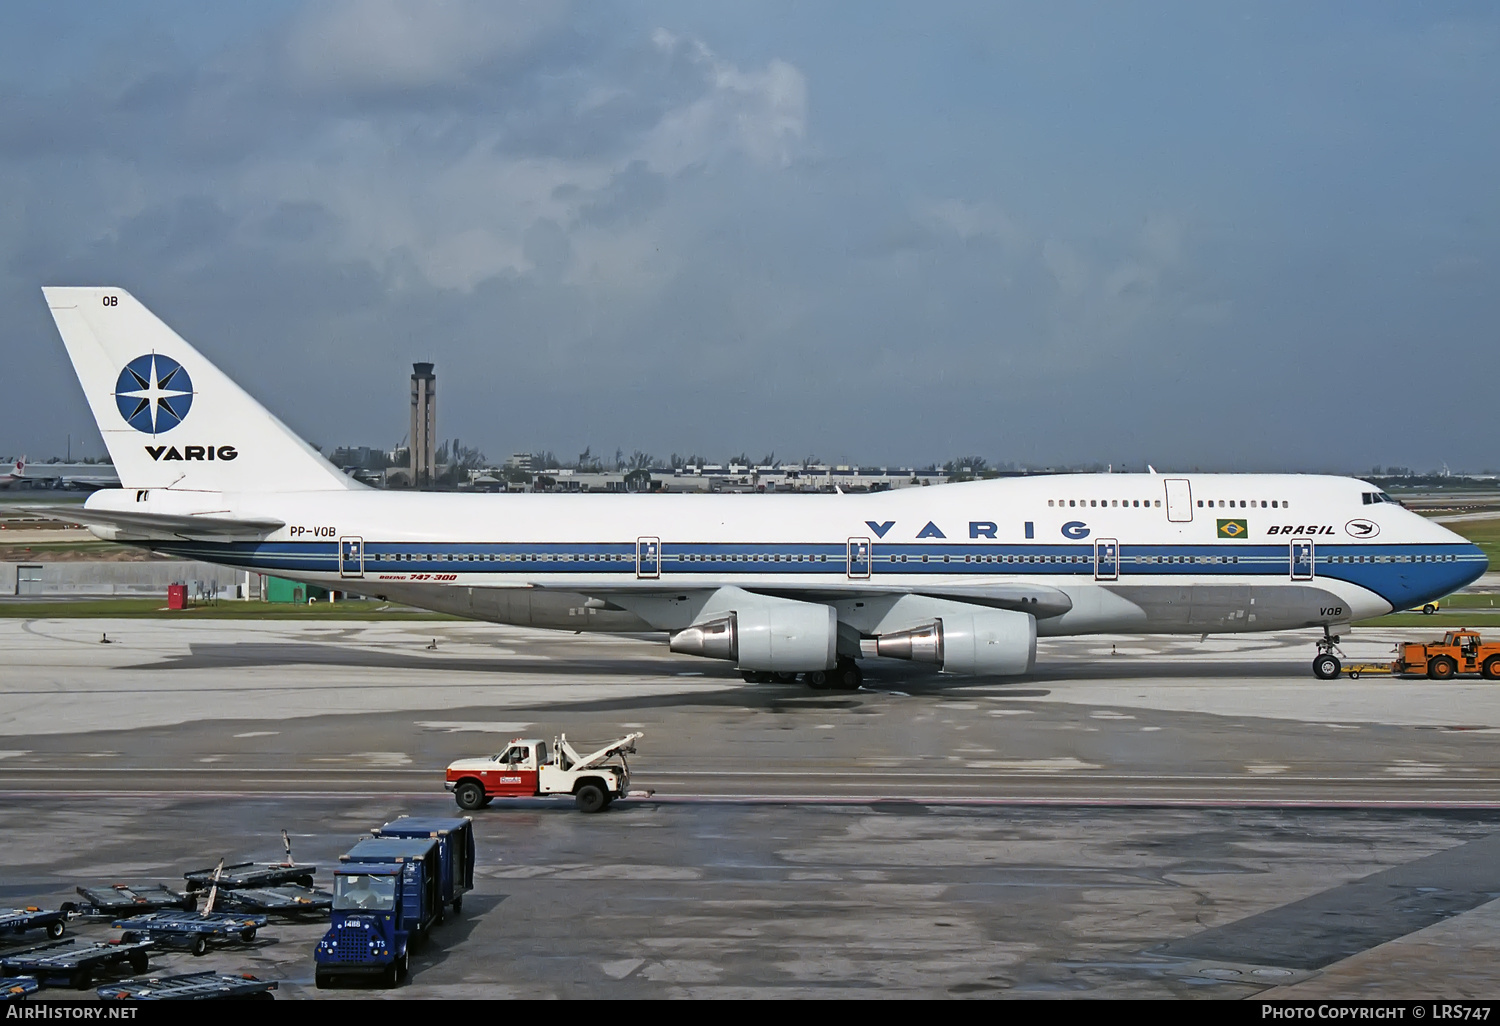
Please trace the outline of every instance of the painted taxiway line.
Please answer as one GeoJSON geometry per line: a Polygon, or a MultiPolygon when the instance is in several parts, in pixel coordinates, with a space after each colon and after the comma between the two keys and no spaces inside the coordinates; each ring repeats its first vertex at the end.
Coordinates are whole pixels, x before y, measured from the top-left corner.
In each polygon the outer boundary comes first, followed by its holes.
{"type": "MultiPolygon", "coordinates": [[[[859,795],[679,794],[617,800],[626,805],[788,805],[856,807],[878,805],[975,807],[1120,808],[1398,810],[1451,810],[1500,811],[1500,800],[1299,798],[1045,796],[859,795]]],[[[0,790],[0,801],[15,799],[145,800],[340,800],[433,799],[445,796],[428,791],[125,791],[0,790]]],[[[499,798],[491,811],[535,809],[568,804],[569,794],[550,798],[519,798],[513,805],[499,798]]]]}
{"type": "MultiPolygon", "coordinates": [[[[908,770],[900,767],[876,770],[681,770],[651,774],[651,782],[708,779],[784,778],[825,780],[882,780],[889,787],[905,787],[904,780],[952,781],[961,786],[977,786],[1003,781],[1044,781],[1139,785],[1253,784],[1263,787],[1294,785],[1351,785],[1361,787],[1442,780],[1447,787],[1458,789],[1500,785],[1500,776],[1450,776],[1446,773],[1391,773],[1390,777],[1352,776],[1321,776],[1257,773],[1233,774],[1119,774],[1069,767],[1045,768],[999,771],[984,769],[956,769],[949,771],[908,770]]],[[[442,769],[369,766],[357,767],[249,767],[184,765],[165,767],[137,767],[15,765],[0,767],[0,781],[44,777],[129,776],[165,775],[257,777],[342,776],[435,778],[442,769]]]]}

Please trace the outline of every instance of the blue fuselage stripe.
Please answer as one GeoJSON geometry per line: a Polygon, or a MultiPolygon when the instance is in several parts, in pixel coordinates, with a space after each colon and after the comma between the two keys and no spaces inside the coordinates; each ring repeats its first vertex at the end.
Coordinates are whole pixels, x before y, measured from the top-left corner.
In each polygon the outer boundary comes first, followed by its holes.
{"type": "MultiPolygon", "coordinates": [[[[1482,551],[1470,544],[1317,545],[1312,566],[1294,564],[1287,544],[1117,545],[1113,560],[1093,544],[954,544],[878,543],[870,556],[851,556],[847,545],[819,543],[662,543],[655,561],[643,553],[641,566],[649,575],[722,574],[770,576],[827,575],[841,580],[852,574],[880,579],[914,575],[1072,577],[1118,574],[1120,584],[1183,576],[1238,578],[1257,576],[1284,579],[1310,571],[1314,579],[1341,580],[1366,588],[1399,607],[1442,596],[1478,577],[1486,562],[1482,551]]],[[[637,547],[631,543],[390,543],[365,540],[361,566],[365,577],[398,574],[488,575],[507,574],[637,575],[637,547]]],[[[335,574],[358,563],[361,553],[349,551],[341,568],[339,542],[328,541],[260,543],[188,542],[156,545],[164,552],[270,573],[335,574]]]]}

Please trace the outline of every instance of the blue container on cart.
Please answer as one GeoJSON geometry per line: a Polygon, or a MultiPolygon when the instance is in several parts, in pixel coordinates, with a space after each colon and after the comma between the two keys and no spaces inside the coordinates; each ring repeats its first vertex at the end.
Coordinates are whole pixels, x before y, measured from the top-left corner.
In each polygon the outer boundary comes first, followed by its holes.
{"type": "Polygon", "coordinates": [[[451,906],[455,914],[461,911],[463,895],[473,889],[473,871],[475,859],[475,843],[471,818],[417,817],[404,816],[387,823],[371,832],[376,838],[434,839],[438,845],[440,903],[451,906]]]}

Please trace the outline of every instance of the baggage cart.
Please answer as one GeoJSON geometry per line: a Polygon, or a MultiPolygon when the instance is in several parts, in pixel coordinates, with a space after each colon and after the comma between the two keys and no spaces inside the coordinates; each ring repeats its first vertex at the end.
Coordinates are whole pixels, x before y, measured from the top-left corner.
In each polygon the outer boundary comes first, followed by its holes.
{"type": "Polygon", "coordinates": [[[205,890],[216,884],[222,890],[271,887],[293,884],[309,888],[313,886],[316,866],[309,864],[288,865],[284,864],[264,864],[248,862],[224,866],[215,880],[216,869],[212,867],[183,873],[189,892],[205,890]]]}
{"type": "Polygon", "coordinates": [[[62,937],[66,929],[65,921],[68,913],[60,910],[47,911],[35,906],[29,906],[24,908],[0,911],[0,937],[7,937],[20,934],[31,929],[44,929],[47,937],[54,940],[62,937]]]}
{"type": "Polygon", "coordinates": [[[40,983],[36,978],[29,976],[0,977],[0,1003],[11,1001],[19,1001],[40,988],[40,983]]]}
{"type": "Polygon", "coordinates": [[[333,900],[332,892],[298,887],[256,888],[236,890],[221,890],[217,897],[217,905],[227,910],[242,912],[259,913],[284,919],[303,920],[327,916],[331,912],[333,900]]]}
{"type": "Polygon", "coordinates": [[[268,917],[261,915],[159,911],[117,920],[111,925],[122,930],[121,941],[126,942],[146,939],[160,947],[177,947],[189,950],[195,956],[205,955],[211,943],[252,943],[259,928],[266,925],[268,917]]]}
{"type": "Polygon", "coordinates": [[[121,883],[102,888],[76,887],[77,893],[85,899],[81,902],[64,902],[61,906],[63,911],[86,917],[106,917],[171,909],[194,911],[197,906],[196,898],[191,894],[173,891],[161,884],[126,884],[121,883]]]}
{"type": "Polygon", "coordinates": [[[234,975],[206,971],[172,976],[148,977],[97,987],[96,992],[101,999],[108,1001],[247,999],[271,1000],[278,985],[275,981],[263,981],[250,974],[234,975]]]}
{"type": "Polygon", "coordinates": [[[86,988],[98,972],[127,962],[130,969],[137,974],[146,972],[149,964],[149,953],[154,945],[150,941],[108,942],[80,945],[73,938],[48,943],[0,955],[0,972],[34,977],[41,984],[59,983],[78,989],[86,988]]]}

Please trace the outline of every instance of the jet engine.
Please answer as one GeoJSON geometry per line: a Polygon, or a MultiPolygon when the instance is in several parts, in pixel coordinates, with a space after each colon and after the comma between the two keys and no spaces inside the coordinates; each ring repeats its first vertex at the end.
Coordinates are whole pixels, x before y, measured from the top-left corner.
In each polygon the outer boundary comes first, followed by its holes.
{"type": "Polygon", "coordinates": [[[734,661],[740,670],[787,672],[806,672],[830,669],[836,665],[837,615],[832,606],[740,592],[735,598],[736,608],[715,612],[670,636],[669,647],[673,652],[734,661]]]}
{"type": "Polygon", "coordinates": [[[876,639],[876,651],[879,656],[936,664],[945,672],[964,674],[1013,675],[1029,672],[1034,667],[1036,648],[1036,619],[1028,613],[1005,610],[983,610],[971,614],[945,615],[924,626],[880,635],[876,639]]]}

